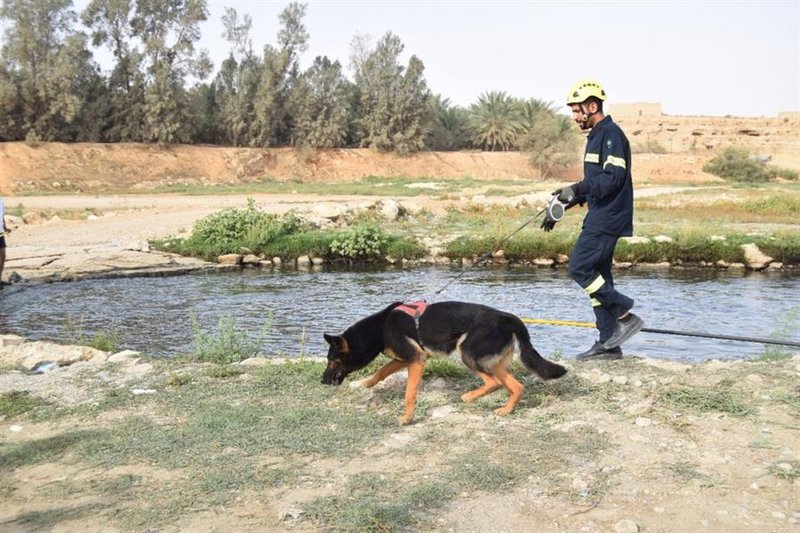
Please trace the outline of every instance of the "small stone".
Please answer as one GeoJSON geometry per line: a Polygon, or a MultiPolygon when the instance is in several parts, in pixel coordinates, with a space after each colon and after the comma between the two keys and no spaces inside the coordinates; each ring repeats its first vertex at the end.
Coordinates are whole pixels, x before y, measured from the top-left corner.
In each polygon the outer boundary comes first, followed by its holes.
{"type": "Polygon", "coordinates": [[[221,264],[230,265],[238,265],[242,263],[243,256],[239,254],[225,254],[217,257],[217,263],[221,264]]]}
{"type": "Polygon", "coordinates": [[[626,385],[628,382],[628,378],[625,376],[614,376],[612,381],[616,384],[622,385],[626,385]]]}
{"type": "Polygon", "coordinates": [[[651,425],[652,424],[652,420],[648,418],[644,417],[637,417],[635,423],[638,426],[643,427],[647,427],[651,425]]]}
{"type": "Polygon", "coordinates": [[[425,385],[426,390],[435,391],[443,391],[448,389],[447,382],[441,378],[437,378],[430,382],[425,385]]]}
{"type": "Polygon", "coordinates": [[[11,432],[16,433],[22,431],[22,426],[16,425],[12,425],[8,428],[11,432]]]}
{"type": "Polygon", "coordinates": [[[576,476],[572,481],[571,485],[573,489],[578,490],[583,490],[587,488],[588,487],[588,483],[580,477],[576,476]]]}
{"type": "Polygon", "coordinates": [[[645,401],[638,402],[627,407],[626,411],[628,414],[637,416],[645,414],[651,411],[652,407],[652,402],[649,400],[643,400],[645,401]]]}
{"type": "Polygon", "coordinates": [[[108,361],[112,363],[123,364],[132,364],[136,362],[141,355],[141,353],[137,351],[133,350],[124,350],[109,356],[108,361]]]}
{"type": "Polygon", "coordinates": [[[131,391],[133,395],[147,395],[156,394],[157,390],[152,389],[135,388],[131,391]]]}
{"type": "Polygon", "coordinates": [[[614,529],[615,533],[639,533],[639,525],[634,520],[624,519],[619,521],[614,525],[614,529]]]}
{"type": "Polygon", "coordinates": [[[784,520],[786,517],[784,513],[777,511],[775,511],[771,513],[772,518],[773,517],[782,520],[784,520]]]}
{"type": "Polygon", "coordinates": [[[432,410],[431,414],[431,418],[444,418],[456,411],[455,410],[455,407],[451,405],[443,405],[445,406],[438,407],[432,410]]]}

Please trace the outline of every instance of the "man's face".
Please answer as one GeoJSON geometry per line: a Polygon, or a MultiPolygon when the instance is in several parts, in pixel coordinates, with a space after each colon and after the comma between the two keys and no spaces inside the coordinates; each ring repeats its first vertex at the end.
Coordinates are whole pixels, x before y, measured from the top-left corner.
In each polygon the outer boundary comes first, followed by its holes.
{"type": "Polygon", "coordinates": [[[583,104],[573,104],[570,106],[572,111],[572,118],[580,127],[583,130],[591,129],[592,125],[591,117],[588,116],[589,113],[596,111],[596,105],[592,103],[585,103],[583,104]]]}

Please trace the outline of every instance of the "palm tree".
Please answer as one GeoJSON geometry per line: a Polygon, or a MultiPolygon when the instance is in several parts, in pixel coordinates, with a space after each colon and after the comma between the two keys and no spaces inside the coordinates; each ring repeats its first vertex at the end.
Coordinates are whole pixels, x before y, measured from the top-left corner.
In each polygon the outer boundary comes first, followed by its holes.
{"type": "Polygon", "coordinates": [[[536,122],[537,118],[541,117],[542,113],[549,113],[551,114],[556,112],[554,104],[551,102],[547,102],[535,98],[519,101],[520,116],[520,120],[523,130],[527,132],[532,129],[532,128],[536,122]]]}
{"type": "Polygon", "coordinates": [[[429,104],[432,110],[432,117],[425,140],[426,148],[439,151],[459,150],[467,145],[466,133],[467,111],[462,107],[452,105],[449,99],[437,94],[429,97],[429,104]]]}
{"type": "Polygon", "coordinates": [[[469,112],[468,128],[474,144],[485,150],[493,151],[499,148],[505,151],[513,147],[516,138],[522,127],[517,99],[508,96],[504,91],[493,91],[482,94],[477,102],[471,106],[469,112]]]}

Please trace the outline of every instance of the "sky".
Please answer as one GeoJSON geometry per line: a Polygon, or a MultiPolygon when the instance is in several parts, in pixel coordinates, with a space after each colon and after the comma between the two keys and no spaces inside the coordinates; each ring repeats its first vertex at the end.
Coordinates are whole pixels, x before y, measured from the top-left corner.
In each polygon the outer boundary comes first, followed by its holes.
{"type": "MultiPolygon", "coordinates": [[[[301,67],[308,67],[317,55],[340,61],[352,80],[348,65],[353,37],[368,34],[373,44],[391,30],[406,46],[401,60],[405,65],[412,54],[423,60],[428,87],[457,105],[470,106],[486,91],[503,91],[514,97],[541,99],[561,106],[572,83],[583,78],[596,78],[606,89],[609,103],[660,102],[664,113],[675,115],[775,116],[780,111],[800,111],[800,0],[652,1],[515,1],[493,0],[368,1],[308,0],[304,22],[311,38],[301,58],[301,67]]],[[[276,45],[280,14],[289,1],[255,0],[208,0],[209,19],[201,26],[202,37],[197,47],[208,49],[216,71],[232,46],[222,38],[222,16],[227,6],[252,17],[251,40],[259,53],[265,44],[276,45]]],[[[88,0],[75,0],[75,7],[80,10],[88,0]]]]}

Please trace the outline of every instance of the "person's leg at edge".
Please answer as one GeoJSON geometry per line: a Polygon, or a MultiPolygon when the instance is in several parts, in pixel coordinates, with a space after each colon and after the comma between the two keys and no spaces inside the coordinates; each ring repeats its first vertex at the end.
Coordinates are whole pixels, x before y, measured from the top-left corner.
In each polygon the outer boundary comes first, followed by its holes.
{"type": "MultiPolygon", "coordinates": [[[[613,333],[617,317],[613,314],[613,310],[603,304],[602,300],[596,298],[594,294],[601,285],[605,285],[605,280],[610,272],[612,246],[609,253],[609,246],[605,243],[607,236],[583,230],[576,242],[568,263],[570,277],[587,292],[596,318],[596,326],[599,332],[599,339],[589,350],[578,355],[578,358],[587,358],[608,355],[607,350],[602,349],[602,344],[613,333]]],[[[621,355],[621,351],[616,349],[613,355],[621,355]]]]}
{"type": "Polygon", "coordinates": [[[3,271],[6,258],[6,251],[5,238],[0,236],[0,288],[3,284],[2,277],[3,271]]]}

